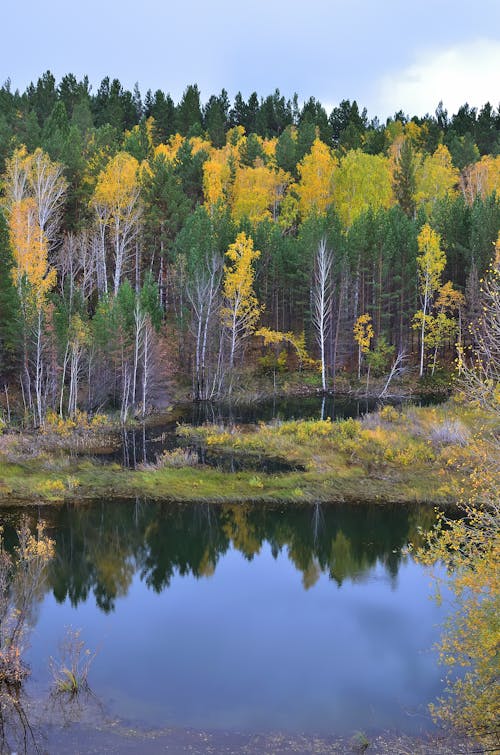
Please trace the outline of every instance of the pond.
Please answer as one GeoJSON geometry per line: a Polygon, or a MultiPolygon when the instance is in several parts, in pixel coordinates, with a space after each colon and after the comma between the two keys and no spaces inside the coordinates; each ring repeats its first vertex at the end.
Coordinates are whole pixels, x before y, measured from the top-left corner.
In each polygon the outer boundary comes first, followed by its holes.
{"type": "MultiPolygon", "coordinates": [[[[280,398],[252,403],[248,405],[242,404],[233,405],[214,402],[202,402],[178,405],[173,412],[173,417],[162,422],[159,417],[152,426],[143,425],[137,428],[127,429],[122,432],[119,447],[111,453],[106,454],[103,460],[114,461],[133,468],[142,463],[154,463],[162,452],[166,450],[171,451],[179,445],[176,429],[178,424],[190,424],[195,426],[207,423],[223,425],[233,425],[256,424],[260,422],[282,421],[298,419],[324,419],[339,420],[349,418],[357,418],[377,408],[381,404],[373,398],[354,399],[343,396],[318,396],[280,398]]],[[[193,451],[198,452],[198,462],[218,467],[229,472],[256,468],[262,472],[284,472],[293,469],[281,460],[266,460],[267,467],[263,468],[260,460],[256,463],[254,459],[231,455],[208,454],[201,448],[193,447],[193,451]]]]}
{"type": "MultiPolygon", "coordinates": [[[[56,553],[33,607],[34,625],[27,657],[32,671],[27,691],[34,697],[48,695],[50,657],[56,657],[66,626],[80,629],[87,647],[97,651],[88,679],[104,719],[153,730],[166,729],[271,735],[277,731],[291,737],[351,737],[356,730],[369,734],[387,730],[414,735],[433,729],[426,706],[442,692],[441,674],[433,649],[445,611],[430,599],[430,573],[405,550],[409,541],[418,542],[435,517],[431,507],[356,505],[251,506],[154,503],[117,501],[39,510],[56,542],[56,553]]],[[[3,513],[7,541],[12,543],[12,530],[19,512],[3,513]]],[[[57,727],[49,737],[52,752],[58,751],[57,727]]],[[[63,731],[78,739],[79,730],[75,722],[63,731]]]]}

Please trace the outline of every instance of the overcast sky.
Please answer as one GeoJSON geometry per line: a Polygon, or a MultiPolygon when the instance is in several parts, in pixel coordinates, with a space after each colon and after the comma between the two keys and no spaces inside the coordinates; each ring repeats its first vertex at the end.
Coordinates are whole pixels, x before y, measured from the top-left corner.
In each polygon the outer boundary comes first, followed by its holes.
{"type": "Polygon", "coordinates": [[[137,80],[143,95],[148,88],[168,91],[177,102],[187,84],[198,83],[204,101],[225,87],[232,99],[239,89],[246,98],[254,90],[265,96],[278,87],[287,98],[297,92],[301,101],[315,95],[329,110],[342,99],[354,99],[367,108],[369,116],[387,117],[400,109],[411,115],[433,112],[441,99],[451,114],[466,101],[478,107],[488,100],[497,108],[500,101],[500,0],[311,0],[213,0],[209,2],[160,0],[23,0],[7,0],[2,10],[2,41],[0,47],[0,81],[11,78],[13,88],[23,89],[49,68],[58,79],[70,71],[79,78],[87,73],[95,91],[104,76],[117,77],[130,90],[137,80]]]}

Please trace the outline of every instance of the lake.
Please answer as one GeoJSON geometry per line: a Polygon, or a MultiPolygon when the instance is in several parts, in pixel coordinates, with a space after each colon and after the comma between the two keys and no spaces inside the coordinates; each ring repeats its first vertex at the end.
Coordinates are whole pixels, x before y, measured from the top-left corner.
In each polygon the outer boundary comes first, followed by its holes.
{"type": "MultiPolygon", "coordinates": [[[[99,707],[98,718],[153,731],[170,727],[185,730],[272,735],[349,737],[359,730],[369,735],[388,730],[415,736],[433,730],[426,705],[442,692],[441,671],[433,649],[446,611],[431,600],[430,571],[415,561],[405,548],[410,541],[418,543],[435,518],[431,508],[372,505],[245,506],[155,503],[141,501],[106,501],[38,510],[56,543],[56,553],[34,610],[34,625],[27,657],[32,671],[27,690],[33,698],[43,699],[49,692],[49,659],[56,656],[67,625],[81,630],[86,646],[97,653],[88,678],[99,707]]],[[[12,510],[3,513],[7,542],[12,542],[12,528],[20,512],[12,510]]],[[[58,728],[47,730],[57,752],[58,728]]],[[[80,736],[76,721],[64,730],[80,736]]]]}

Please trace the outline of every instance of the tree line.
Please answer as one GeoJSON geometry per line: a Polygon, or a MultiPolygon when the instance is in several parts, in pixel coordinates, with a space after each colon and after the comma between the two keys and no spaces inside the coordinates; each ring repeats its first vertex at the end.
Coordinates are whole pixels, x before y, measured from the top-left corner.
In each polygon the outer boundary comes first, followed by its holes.
{"type": "Polygon", "coordinates": [[[0,90],[0,157],[2,173],[2,211],[0,215],[0,367],[6,410],[10,412],[9,395],[16,395],[28,421],[43,426],[48,410],[68,417],[104,406],[117,406],[123,419],[133,412],[146,412],[168,375],[191,377],[193,398],[204,399],[230,394],[238,370],[245,362],[260,370],[320,368],[323,388],[331,387],[340,369],[357,369],[359,375],[385,371],[398,354],[413,360],[422,376],[453,357],[455,346],[474,343],[474,326],[480,311],[480,283],[500,242],[500,113],[487,104],[479,111],[464,104],[451,118],[440,105],[434,115],[419,118],[397,113],[383,125],[347,100],[328,113],[313,97],[299,107],[297,96],[287,101],[278,91],[265,98],[236,96],[232,105],[225,90],[202,105],[197,85],[189,86],[178,104],[161,92],[127,92],[117,80],[104,79],[94,96],[88,80],[66,75],[58,85],[49,71],[21,94],[6,83],[0,90]]]}

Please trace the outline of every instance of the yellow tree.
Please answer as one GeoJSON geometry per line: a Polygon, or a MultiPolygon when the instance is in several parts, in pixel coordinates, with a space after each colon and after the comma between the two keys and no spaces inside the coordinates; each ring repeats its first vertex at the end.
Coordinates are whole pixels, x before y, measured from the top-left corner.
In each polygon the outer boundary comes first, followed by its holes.
{"type": "Polygon", "coordinates": [[[219,202],[226,201],[228,196],[231,183],[231,169],[224,150],[214,150],[208,159],[203,163],[203,188],[205,203],[212,210],[219,202]]]}
{"type": "Polygon", "coordinates": [[[46,295],[56,282],[56,271],[48,265],[48,245],[46,236],[38,223],[38,215],[35,199],[27,198],[17,202],[12,206],[9,219],[10,238],[15,265],[12,269],[15,284],[20,291],[25,284],[28,284],[30,295],[37,308],[43,305],[46,295]]]}
{"type": "MultiPolygon", "coordinates": [[[[455,289],[449,280],[441,287],[435,302],[435,310],[433,315],[429,315],[429,330],[427,338],[428,346],[434,349],[432,369],[433,375],[436,367],[439,348],[447,341],[451,341],[454,345],[456,341],[457,332],[460,327],[460,313],[465,301],[463,294],[455,289]]],[[[459,350],[460,348],[461,333],[458,332],[459,350]]]]}
{"type": "Polygon", "coordinates": [[[226,145],[220,149],[208,149],[209,156],[203,165],[203,189],[205,202],[211,210],[220,202],[229,202],[236,171],[240,164],[242,151],[246,142],[243,127],[236,127],[227,132],[226,139],[226,145]]]}
{"type": "Polygon", "coordinates": [[[418,254],[417,258],[419,285],[422,304],[422,309],[415,314],[413,327],[420,330],[420,376],[422,377],[424,369],[424,359],[426,340],[426,329],[429,324],[429,312],[434,297],[440,286],[442,273],[446,264],[446,257],[444,252],[441,248],[441,236],[431,228],[429,224],[425,224],[417,237],[418,249],[418,254]]]}
{"type": "Polygon", "coordinates": [[[108,235],[112,246],[114,261],[113,284],[114,295],[117,294],[131,251],[131,246],[138,233],[141,214],[140,187],[138,176],[138,162],[133,156],[120,151],[99,175],[92,200],[92,205],[96,212],[100,232],[101,246],[98,263],[102,268],[103,279],[106,280],[106,235],[108,235]]]}
{"type": "Polygon", "coordinates": [[[356,321],[353,328],[354,338],[358,346],[358,380],[360,379],[362,355],[368,353],[374,334],[371,317],[369,314],[366,313],[359,316],[356,321]]]}
{"type": "Polygon", "coordinates": [[[302,333],[298,336],[289,331],[287,332],[275,331],[266,327],[262,327],[255,331],[254,335],[263,339],[263,345],[273,347],[274,354],[270,361],[267,355],[262,361],[273,368],[273,381],[276,382],[276,368],[285,368],[287,364],[287,352],[282,347],[292,346],[295,351],[301,368],[303,364],[312,362],[314,361],[309,359],[305,345],[305,334],[302,333]]]}
{"type": "Polygon", "coordinates": [[[299,181],[294,188],[298,197],[300,213],[304,219],[313,213],[324,214],[332,202],[332,193],[334,176],[338,162],[326,144],[316,138],[309,152],[298,165],[299,181]]]}
{"type": "Polygon", "coordinates": [[[500,155],[494,157],[490,155],[484,155],[481,160],[465,167],[460,178],[460,186],[465,199],[469,205],[472,205],[476,197],[478,196],[484,199],[495,191],[500,197],[500,155]]]}
{"type": "Polygon", "coordinates": [[[240,220],[246,217],[252,222],[258,222],[266,218],[276,219],[278,211],[278,206],[283,196],[286,186],[292,178],[282,170],[273,170],[261,163],[251,167],[241,167],[237,168],[233,190],[232,214],[235,220],[240,220]]]}
{"type": "Polygon", "coordinates": [[[260,255],[259,251],[254,249],[253,240],[241,232],[227,250],[226,255],[228,261],[224,268],[223,292],[224,304],[221,311],[222,321],[229,335],[229,367],[234,368],[235,355],[243,340],[251,334],[255,329],[261,310],[253,288],[255,275],[253,264],[260,255]]]}
{"type": "Polygon", "coordinates": [[[171,136],[167,144],[159,144],[155,150],[155,156],[162,155],[167,161],[172,162],[176,160],[178,152],[185,140],[184,137],[177,133],[177,134],[171,136]]]}
{"type": "Polygon", "coordinates": [[[419,553],[426,563],[444,563],[447,570],[446,579],[453,596],[452,612],[447,622],[439,645],[440,659],[448,670],[446,695],[431,709],[434,716],[482,742],[484,752],[498,752],[500,747],[499,709],[500,701],[500,509],[498,492],[500,488],[500,441],[496,431],[500,421],[500,242],[495,263],[483,281],[480,321],[478,327],[481,335],[477,340],[472,362],[464,365],[459,385],[461,404],[467,402],[469,414],[480,408],[480,429],[468,440],[465,489],[470,492],[458,503],[463,517],[448,519],[441,514],[437,527],[430,537],[430,548],[419,553]]]}
{"type": "Polygon", "coordinates": [[[441,144],[432,155],[428,155],[418,166],[416,172],[416,193],[415,197],[417,205],[423,205],[428,215],[437,201],[448,196],[456,196],[459,180],[459,171],[453,166],[451,156],[447,147],[441,144]]]}
{"type": "Polygon", "coordinates": [[[335,177],[333,198],[335,207],[345,229],[349,229],[355,220],[364,212],[369,209],[375,210],[390,207],[394,202],[390,164],[389,159],[381,155],[370,155],[358,150],[350,150],[341,161],[335,177]]]}
{"type": "Polygon", "coordinates": [[[12,212],[14,205],[24,199],[33,198],[37,222],[46,239],[49,252],[57,245],[62,211],[66,193],[67,183],[63,173],[63,166],[59,163],[53,162],[47,154],[42,149],[38,148],[31,154],[22,146],[14,151],[13,155],[6,163],[6,170],[4,176],[4,185],[5,205],[8,213],[12,212]]]}
{"type": "Polygon", "coordinates": [[[56,271],[48,264],[48,239],[38,223],[38,208],[34,198],[30,197],[14,202],[10,209],[9,222],[10,240],[15,264],[12,270],[13,279],[18,290],[23,316],[23,374],[21,382],[28,407],[33,410],[32,389],[33,383],[36,399],[36,413],[38,424],[42,426],[44,419],[43,366],[43,320],[47,294],[56,282],[56,271]],[[34,335],[34,349],[28,340],[34,335]],[[33,370],[30,357],[34,350],[33,370]]]}

